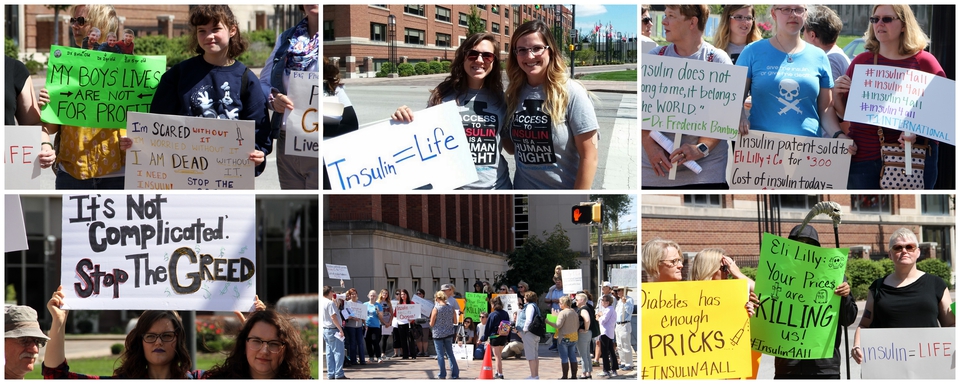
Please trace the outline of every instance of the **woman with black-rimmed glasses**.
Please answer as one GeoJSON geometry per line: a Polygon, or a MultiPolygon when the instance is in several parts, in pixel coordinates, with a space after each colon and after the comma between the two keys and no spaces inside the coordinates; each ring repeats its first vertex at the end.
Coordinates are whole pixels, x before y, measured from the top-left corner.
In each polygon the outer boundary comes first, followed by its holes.
{"type": "Polygon", "coordinates": [[[202,377],[206,379],[310,379],[311,368],[309,361],[311,354],[309,349],[303,341],[300,332],[289,320],[274,310],[268,309],[256,312],[247,319],[237,336],[235,345],[224,362],[215,366],[202,377]]]}
{"type": "MultiPolygon", "coordinates": [[[[501,152],[501,137],[506,107],[504,100],[501,63],[499,57],[500,50],[495,35],[488,33],[477,33],[467,38],[458,48],[448,77],[432,90],[427,106],[431,107],[449,101],[456,101],[479,179],[475,182],[462,187],[461,189],[512,189],[507,164],[501,152]]],[[[391,117],[395,121],[412,122],[414,118],[413,110],[405,105],[398,108],[391,117]]]]}

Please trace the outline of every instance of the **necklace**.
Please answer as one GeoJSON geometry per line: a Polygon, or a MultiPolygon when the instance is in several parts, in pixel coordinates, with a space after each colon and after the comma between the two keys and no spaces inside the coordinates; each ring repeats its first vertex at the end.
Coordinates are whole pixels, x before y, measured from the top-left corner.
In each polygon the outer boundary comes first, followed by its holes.
{"type": "MultiPolygon", "coordinates": [[[[787,52],[787,62],[792,64],[793,60],[793,54],[794,54],[793,50],[796,49],[799,44],[797,44],[794,48],[787,52]]],[[[775,35],[775,38],[778,44],[781,48],[786,49],[786,47],[780,42],[779,41],[778,35],[775,35]]]]}

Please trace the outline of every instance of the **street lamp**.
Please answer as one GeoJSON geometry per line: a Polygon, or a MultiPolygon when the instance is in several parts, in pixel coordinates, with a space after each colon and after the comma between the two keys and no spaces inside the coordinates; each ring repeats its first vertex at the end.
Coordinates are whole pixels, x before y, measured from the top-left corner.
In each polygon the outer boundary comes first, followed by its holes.
{"type": "Polygon", "coordinates": [[[396,60],[397,61],[396,33],[396,17],[391,13],[388,17],[388,23],[389,59],[392,65],[391,74],[398,73],[396,60]]]}

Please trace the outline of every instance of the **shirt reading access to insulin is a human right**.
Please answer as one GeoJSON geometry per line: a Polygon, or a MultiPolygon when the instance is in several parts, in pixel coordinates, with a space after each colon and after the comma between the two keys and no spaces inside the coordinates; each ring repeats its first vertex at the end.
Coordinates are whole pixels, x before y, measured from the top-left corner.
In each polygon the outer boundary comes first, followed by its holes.
{"type": "Polygon", "coordinates": [[[480,90],[468,90],[466,94],[458,98],[455,93],[446,95],[441,101],[446,102],[456,99],[461,118],[479,179],[475,182],[461,187],[461,189],[512,189],[509,173],[508,166],[501,152],[501,127],[503,126],[506,109],[506,105],[502,95],[495,95],[490,91],[482,89],[480,90]]]}
{"type": "Polygon", "coordinates": [[[576,179],[580,158],[574,138],[578,135],[596,131],[599,127],[593,105],[584,87],[576,81],[566,81],[568,100],[564,121],[555,121],[542,109],[545,98],[544,85],[534,87],[527,85],[521,88],[518,96],[521,101],[514,112],[509,133],[515,148],[516,170],[513,183],[515,189],[572,189],[576,179]]]}

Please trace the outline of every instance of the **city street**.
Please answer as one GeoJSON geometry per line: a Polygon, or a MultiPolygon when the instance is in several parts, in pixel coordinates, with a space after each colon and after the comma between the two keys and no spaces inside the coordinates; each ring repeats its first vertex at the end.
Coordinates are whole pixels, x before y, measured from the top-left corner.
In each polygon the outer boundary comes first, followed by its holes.
{"type": "MultiPolygon", "coordinates": [[[[600,127],[599,160],[598,169],[592,189],[615,190],[636,189],[638,184],[637,161],[639,134],[637,127],[637,105],[636,82],[610,81],[583,81],[584,85],[600,100],[594,105],[600,127]]],[[[406,105],[416,111],[425,108],[430,91],[445,78],[447,74],[436,74],[403,78],[365,78],[343,79],[344,87],[355,108],[361,128],[388,120],[390,116],[399,106],[406,105]]],[[[609,72],[636,68],[636,64],[595,67],[576,67],[575,73],[609,72]]],[[[511,174],[516,170],[513,157],[505,154],[511,174]]]]}

